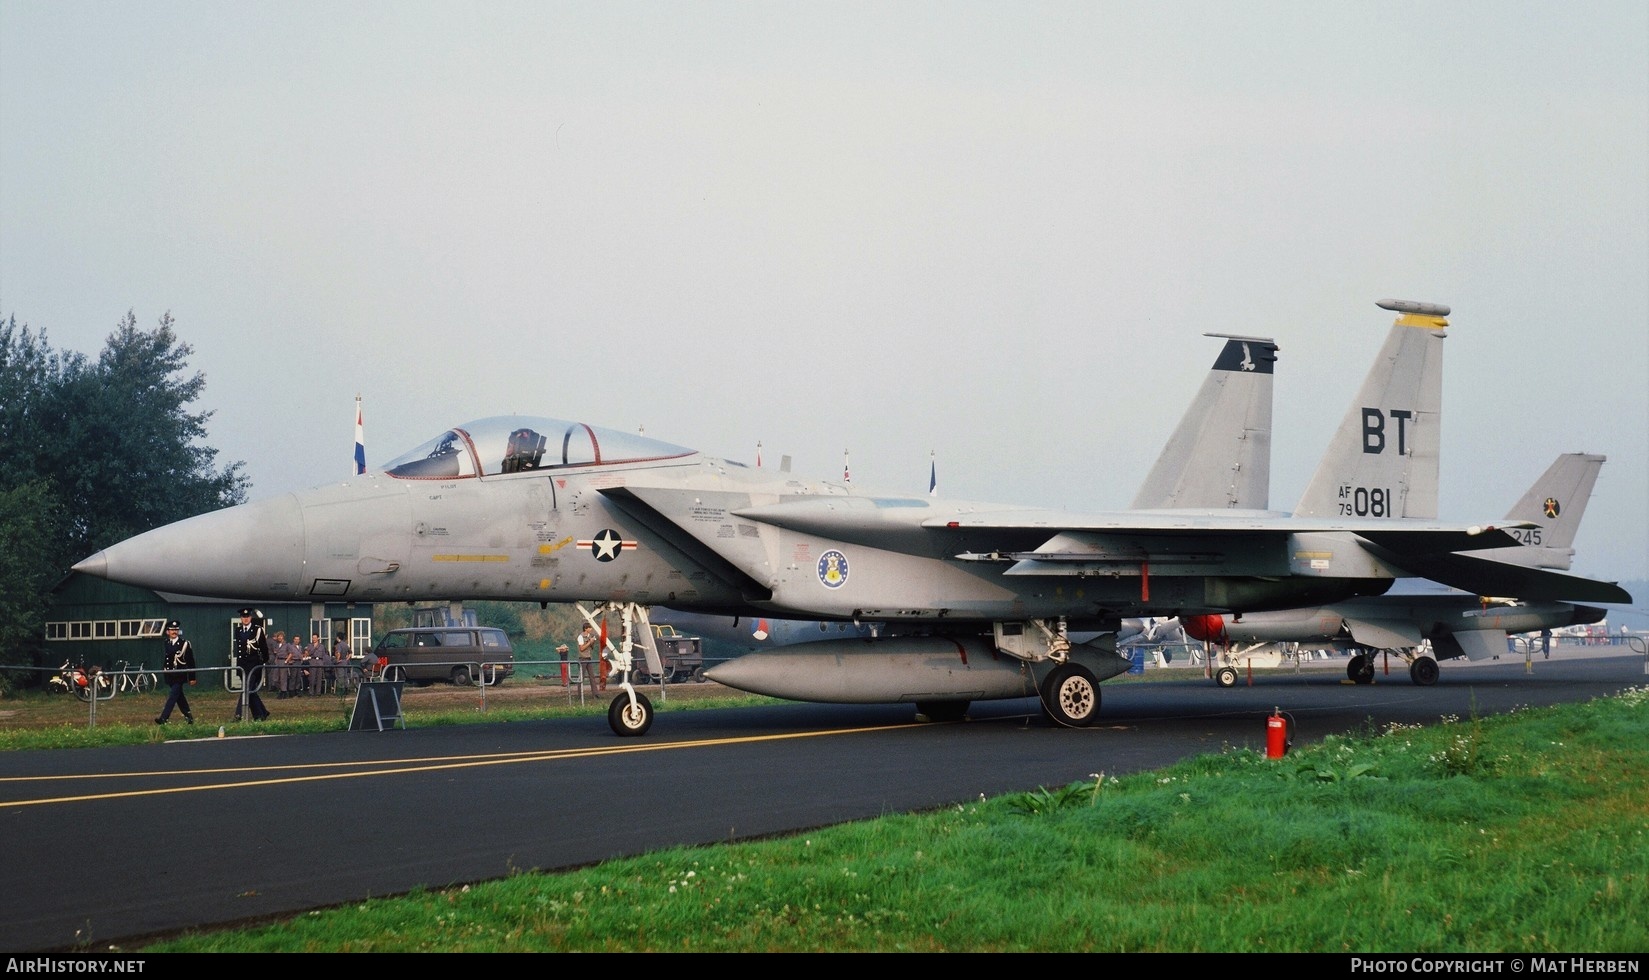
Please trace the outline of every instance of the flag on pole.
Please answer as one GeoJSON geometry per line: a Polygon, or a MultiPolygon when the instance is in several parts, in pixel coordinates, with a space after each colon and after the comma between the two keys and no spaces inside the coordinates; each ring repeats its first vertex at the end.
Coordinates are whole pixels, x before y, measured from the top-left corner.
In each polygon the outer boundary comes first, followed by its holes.
{"type": "Polygon", "coordinates": [[[849,463],[848,451],[844,449],[844,483],[850,483],[851,481],[849,463]]]}
{"type": "Polygon", "coordinates": [[[931,496],[936,495],[937,484],[936,475],[936,460],[934,451],[930,451],[930,483],[928,492],[931,496]]]}
{"type": "Polygon", "coordinates": [[[354,455],[355,475],[366,473],[366,462],[364,446],[364,433],[361,396],[357,395],[355,401],[355,436],[354,455]]]}

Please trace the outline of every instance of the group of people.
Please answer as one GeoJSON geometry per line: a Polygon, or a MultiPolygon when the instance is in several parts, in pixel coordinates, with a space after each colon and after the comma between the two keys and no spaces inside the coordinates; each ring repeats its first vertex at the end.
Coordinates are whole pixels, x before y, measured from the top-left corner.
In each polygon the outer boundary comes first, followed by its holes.
{"type": "Polygon", "coordinates": [[[267,669],[268,677],[267,686],[276,693],[277,700],[294,697],[344,693],[360,685],[360,668],[352,663],[350,647],[344,634],[340,633],[329,647],[319,633],[312,633],[307,644],[303,644],[301,634],[294,633],[289,641],[284,631],[277,631],[274,635],[270,661],[267,669]]]}
{"type": "MultiPolygon", "coordinates": [[[[340,692],[360,684],[360,667],[354,664],[346,635],[340,631],[330,648],[322,642],[319,634],[312,634],[306,646],[297,633],[288,641],[285,631],[276,631],[272,644],[260,616],[255,619],[251,608],[241,609],[232,642],[233,663],[240,669],[245,695],[232,718],[239,722],[243,703],[255,721],[266,721],[270,716],[259,691],[266,686],[277,692],[277,699],[340,692]]],[[[170,692],[155,724],[165,725],[176,708],[188,724],[195,722],[184,688],[196,685],[196,664],[190,642],[181,636],[181,623],[172,619],[166,626],[162,677],[170,692]]]]}

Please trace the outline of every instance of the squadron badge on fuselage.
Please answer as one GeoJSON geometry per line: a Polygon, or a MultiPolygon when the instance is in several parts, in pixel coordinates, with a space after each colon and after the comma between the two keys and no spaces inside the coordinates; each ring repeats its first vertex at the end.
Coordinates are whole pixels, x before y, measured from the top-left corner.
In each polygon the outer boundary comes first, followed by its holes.
{"type": "Polygon", "coordinates": [[[841,551],[832,549],[825,552],[820,556],[817,566],[818,578],[825,587],[833,589],[839,588],[847,582],[849,573],[848,559],[841,551]]]}

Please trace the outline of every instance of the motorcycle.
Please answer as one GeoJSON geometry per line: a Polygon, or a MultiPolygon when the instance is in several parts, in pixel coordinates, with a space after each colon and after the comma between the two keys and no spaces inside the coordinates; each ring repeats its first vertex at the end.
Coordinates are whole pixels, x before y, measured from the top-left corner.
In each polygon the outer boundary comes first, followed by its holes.
{"type": "Polygon", "coordinates": [[[79,700],[90,702],[94,696],[103,697],[108,696],[113,683],[96,666],[89,668],[64,662],[58,674],[53,676],[48,683],[49,689],[55,692],[72,691],[79,700]]]}

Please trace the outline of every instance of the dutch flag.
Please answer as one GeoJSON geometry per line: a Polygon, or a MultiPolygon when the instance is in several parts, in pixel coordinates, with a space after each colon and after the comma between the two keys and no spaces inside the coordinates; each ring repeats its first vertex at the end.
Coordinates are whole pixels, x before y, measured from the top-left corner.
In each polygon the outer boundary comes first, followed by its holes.
{"type": "Polygon", "coordinates": [[[357,395],[356,400],[354,460],[356,475],[364,474],[366,470],[366,463],[364,445],[364,430],[361,400],[361,396],[357,395]]]}

